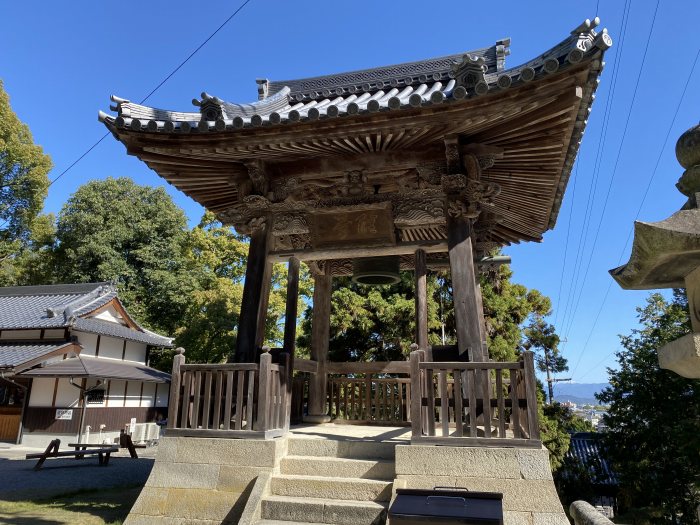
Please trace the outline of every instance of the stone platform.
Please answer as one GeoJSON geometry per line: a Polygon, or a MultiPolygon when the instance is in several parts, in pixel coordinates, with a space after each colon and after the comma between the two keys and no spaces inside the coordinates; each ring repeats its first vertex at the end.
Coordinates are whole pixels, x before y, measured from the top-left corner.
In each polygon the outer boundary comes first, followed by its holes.
{"type": "Polygon", "coordinates": [[[546,449],[486,448],[410,445],[410,428],[392,427],[326,424],[295,426],[287,436],[273,440],[259,440],[165,437],[161,441],[153,470],[125,525],[156,524],[246,524],[291,522],[296,523],[383,524],[392,495],[397,487],[414,488],[432,488],[436,486],[464,487],[470,490],[503,493],[504,525],[567,525],[568,521],[555,492],[546,449]]]}

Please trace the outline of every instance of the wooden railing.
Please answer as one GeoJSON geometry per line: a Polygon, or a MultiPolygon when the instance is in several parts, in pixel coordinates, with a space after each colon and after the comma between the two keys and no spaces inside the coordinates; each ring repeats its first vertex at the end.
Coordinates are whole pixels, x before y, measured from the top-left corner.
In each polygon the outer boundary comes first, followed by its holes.
{"type": "Polygon", "coordinates": [[[425,351],[417,350],[410,355],[412,397],[411,402],[412,442],[458,446],[514,446],[537,447],[541,445],[537,412],[536,388],[533,355],[529,352],[524,353],[521,361],[512,363],[490,362],[425,362],[425,351]]]}
{"type": "Polygon", "coordinates": [[[409,421],[410,395],[410,379],[408,375],[410,367],[409,361],[388,361],[386,362],[331,362],[326,364],[328,373],[327,403],[330,417],[336,422],[355,423],[359,424],[366,423],[404,425],[409,421]]]}
{"type": "Polygon", "coordinates": [[[236,438],[273,438],[284,434],[288,430],[291,388],[287,354],[282,354],[282,363],[273,365],[271,355],[266,352],[261,355],[259,363],[211,364],[185,364],[184,357],[180,351],[175,357],[172,371],[167,435],[178,436],[230,437],[236,438]]]}
{"type": "Polygon", "coordinates": [[[410,378],[380,378],[369,376],[365,378],[359,378],[343,376],[330,377],[328,389],[328,404],[331,418],[337,422],[366,423],[374,423],[396,425],[404,425],[410,421],[410,411],[411,389],[410,378]]]}

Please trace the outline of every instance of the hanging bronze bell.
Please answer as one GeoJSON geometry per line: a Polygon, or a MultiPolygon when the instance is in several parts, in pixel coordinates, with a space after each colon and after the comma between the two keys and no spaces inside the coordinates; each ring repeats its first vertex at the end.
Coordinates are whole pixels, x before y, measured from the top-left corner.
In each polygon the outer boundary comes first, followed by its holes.
{"type": "Polygon", "coordinates": [[[377,286],[380,285],[390,285],[400,282],[400,260],[399,256],[385,256],[381,257],[360,258],[353,260],[353,272],[352,281],[358,284],[377,286]]]}

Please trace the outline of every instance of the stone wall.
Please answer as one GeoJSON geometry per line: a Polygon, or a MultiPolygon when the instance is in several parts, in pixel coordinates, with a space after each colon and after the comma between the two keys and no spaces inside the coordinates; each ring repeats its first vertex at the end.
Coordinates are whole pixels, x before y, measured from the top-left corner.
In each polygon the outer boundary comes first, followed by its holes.
{"type": "Polygon", "coordinates": [[[270,440],[164,437],[160,441],[153,469],[124,525],[193,524],[237,524],[258,475],[263,472],[278,472],[280,459],[286,454],[287,439],[270,440]]]}
{"type": "Polygon", "coordinates": [[[504,525],[570,525],[556,492],[549,463],[548,451],[543,449],[491,448],[403,445],[398,445],[396,449],[396,486],[409,488],[462,487],[472,491],[503,492],[504,525]]]}

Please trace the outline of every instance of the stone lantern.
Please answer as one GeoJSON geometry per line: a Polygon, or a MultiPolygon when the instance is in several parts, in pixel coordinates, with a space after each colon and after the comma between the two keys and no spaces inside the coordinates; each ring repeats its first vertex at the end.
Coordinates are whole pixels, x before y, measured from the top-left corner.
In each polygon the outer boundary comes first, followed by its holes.
{"type": "Polygon", "coordinates": [[[635,221],[633,246],[629,261],[623,266],[610,270],[611,275],[623,289],[634,289],[685,288],[689,304],[692,332],[658,349],[660,367],[671,370],[684,377],[691,378],[700,378],[700,210],[698,206],[700,202],[700,124],[683,133],[676,144],[676,157],[685,171],[675,186],[689,199],[680,210],[665,220],[653,223],[635,221]]]}

